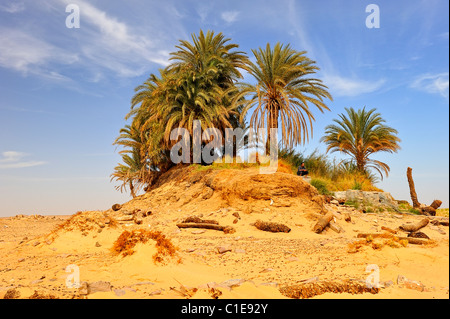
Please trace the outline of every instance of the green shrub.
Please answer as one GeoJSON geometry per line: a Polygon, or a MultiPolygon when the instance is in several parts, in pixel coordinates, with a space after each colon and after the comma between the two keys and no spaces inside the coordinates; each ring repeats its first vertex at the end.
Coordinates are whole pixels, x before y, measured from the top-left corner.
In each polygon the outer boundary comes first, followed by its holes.
{"type": "Polygon", "coordinates": [[[355,181],[352,187],[352,190],[362,190],[362,186],[363,186],[361,182],[355,181]]]}
{"type": "Polygon", "coordinates": [[[329,191],[327,187],[327,183],[325,181],[318,179],[312,179],[310,184],[316,188],[321,195],[333,195],[333,193],[329,191]]]}

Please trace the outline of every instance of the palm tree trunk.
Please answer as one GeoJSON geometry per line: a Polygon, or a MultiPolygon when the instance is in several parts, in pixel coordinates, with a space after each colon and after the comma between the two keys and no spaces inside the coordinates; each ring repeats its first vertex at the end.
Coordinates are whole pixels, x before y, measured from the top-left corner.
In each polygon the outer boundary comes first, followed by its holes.
{"type": "Polygon", "coordinates": [[[130,181],[129,184],[130,192],[133,198],[137,197],[136,196],[135,192],[134,191],[134,184],[133,186],[132,181],[130,181]]]}
{"type": "Polygon", "coordinates": [[[416,194],[414,182],[412,176],[412,168],[408,167],[407,170],[407,177],[410,190],[410,193],[413,205],[413,208],[420,208],[420,204],[418,201],[417,194],[416,194]]]}
{"type": "MultiPolygon", "coordinates": [[[[279,111],[278,107],[276,107],[272,109],[269,115],[268,128],[268,136],[266,144],[266,154],[269,155],[270,153],[270,148],[271,142],[269,142],[273,139],[275,139],[275,136],[271,136],[271,129],[273,129],[273,128],[278,130],[278,121],[279,111]]],[[[277,141],[274,142],[277,143],[277,141]]]]}

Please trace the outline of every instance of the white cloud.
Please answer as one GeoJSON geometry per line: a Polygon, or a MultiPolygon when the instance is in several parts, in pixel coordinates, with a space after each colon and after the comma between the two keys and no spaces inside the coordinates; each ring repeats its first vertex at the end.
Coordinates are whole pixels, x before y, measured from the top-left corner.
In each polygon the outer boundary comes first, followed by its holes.
{"type": "Polygon", "coordinates": [[[71,64],[79,59],[75,54],[67,52],[31,35],[19,30],[15,29],[0,27],[0,67],[12,69],[24,73],[25,75],[29,73],[42,75],[51,79],[59,80],[66,79],[65,77],[55,71],[47,70],[46,65],[53,62],[64,64],[71,64]]]}
{"type": "Polygon", "coordinates": [[[335,75],[325,75],[323,79],[323,83],[328,87],[331,92],[333,96],[355,96],[359,95],[373,92],[379,90],[383,85],[386,81],[383,79],[378,80],[374,82],[358,79],[351,78],[347,78],[335,75]]]}
{"type": "Polygon", "coordinates": [[[226,11],[221,14],[221,18],[228,23],[232,23],[236,21],[239,15],[239,12],[237,11],[226,11]]]}
{"type": "MultiPolygon", "coordinates": [[[[160,49],[160,44],[157,39],[147,37],[139,34],[138,30],[132,30],[129,25],[109,15],[105,12],[84,1],[77,1],[80,8],[81,20],[82,25],[79,30],[84,33],[81,45],[82,54],[97,66],[109,69],[116,72],[121,76],[128,77],[137,76],[143,74],[148,68],[148,63],[154,63],[167,67],[169,55],[163,49],[160,49]]],[[[60,0],[66,4],[70,4],[72,0],[60,0]]]]}
{"type": "Polygon", "coordinates": [[[23,161],[23,158],[28,156],[29,154],[13,151],[6,151],[2,153],[3,158],[0,158],[0,169],[21,168],[37,166],[42,165],[47,163],[43,161],[23,161]]]}
{"type": "Polygon", "coordinates": [[[411,85],[412,88],[423,91],[433,94],[439,94],[444,97],[449,97],[449,75],[448,71],[443,73],[435,74],[425,74],[417,77],[411,85]]]}
{"type": "Polygon", "coordinates": [[[25,10],[25,6],[24,3],[20,2],[11,2],[13,3],[5,4],[0,4],[0,11],[2,11],[10,13],[16,13],[21,12],[25,10]]]}

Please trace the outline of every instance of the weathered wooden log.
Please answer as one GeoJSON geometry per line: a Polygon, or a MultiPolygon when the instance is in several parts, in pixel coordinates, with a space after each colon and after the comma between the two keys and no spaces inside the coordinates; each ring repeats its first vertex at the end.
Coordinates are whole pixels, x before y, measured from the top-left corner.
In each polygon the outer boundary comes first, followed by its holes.
{"type": "Polygon", "coordinates": [[[419,223],[411,224],[404,224],[398,227],[402,230],[408,232],[415,232],[422,228],[426,226],[431,221],[427,218],[423,218],[423,219],[418,222],[419,223]]]}
{"type": "Polygon", "coordinates": [[[199,223],[214,224],[218,225],[219,223],[217,221],[213,220],[204,220],[196,216],[191,216],[182,221],[182,223],[199,223]]]}
{"type": "Polygon", "coordinates": [[[318,220],[318,221],[313,228],[313,231],[318,234],[321,233],[333,218],[334,216],[333,212],[328,212],[318,220]]]}
{"type": "Polygon", "coordinates": [[[431,216],[435,216],[436,214],[436,209],[430,206],[426,206],[421,208],[420,209],[421,213],[424,215],[431,216]]]}
{"type": "Polygon", "coordinates": [[[222,231],[225,233],[234,233],[235,231],[234,227],[228,226],[223,226],[215,224],[201,223],[180,223],[176,225],[178,226],[176,227],[183,228],[200,228],[217,230],[222,231]]]}
{"type": "Polygon", "coordinates": [[[344,229],[337,223],[332,220],[331,219],[328,226],[334,231],[338,233],[340,233],[344,232],[344,229]]]}
{"type": "Polygon", "coordinates": [[[441,205],[442,203],[442,201],[438,200],[434,200],[430,206],[431,207],[437,210],[441,205]]]}
{"type": "Polygon", "coordinates": [[[419,238],[430,239],[430,237],[424,233],[420,231],[416,231],[418,232],[413,232],[409,233],[407,237],[412,238],[419,238]]]}
{"type": "Polygon", "coordinates": [[[283,224],[271,222],[264,222],[260,220],[258,220],[252,225],[254,226],[258,229],[265,231],[272,232],[283,232],[288,233],[292,230],[289,227],[283,224]]]}
{"type": "Polygon", "coordinates": [[[413,179],[412,176],[412,168],[408,167],[407,170],[407,177],[410,190],[410,194],[413,205],[413,208],[418,208],[421,206],[418,200],[413,179]]]}
{"type": "Polygon", "coordinates": [[[449,221],[448,220],[446,221],[440,220],[442,221],[437,221],[438,225],[447,226],[449,226],[449,221]]]}

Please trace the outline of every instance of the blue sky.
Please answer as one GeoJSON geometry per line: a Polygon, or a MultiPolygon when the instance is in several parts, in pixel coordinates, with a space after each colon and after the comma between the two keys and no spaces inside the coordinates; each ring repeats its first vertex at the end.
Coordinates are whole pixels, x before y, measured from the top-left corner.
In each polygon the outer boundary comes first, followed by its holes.
{"type": "MultiPolygon", "coordinates": [[[[251,50],[278,42],[287,43],[316,61],[321,69],[317,75],[329,88],[334,100],[328,103],[331,111],[323,114],[315,110],[314,137],[306,144],[297,148],[307,155],[316,149],[322,152],[326,148],[319,142],[325,127],[347,107],[362,108],[377,108],[389,125],[398,130],[402,149],[396,154],[377,154],[372,157],[388,163],[391,168],[390,176],[377,185],[398,199],[410,199],[405,169],[412,167],[419,201],[428,204],[435,198],[443,200],[443,207],[449,207],[449,1],[375,1],[348,0],[344,1],[187,1],[99,0],[95,1],[51,0],[34,1],[2,0],[0,4],[0,205],[0,216],[22,214],[71,214],[81,210],[107,209],[114,203],[129,200],[129,195],[116,191],[109,178],[120,158],[113,143],[125,121],[135,87],[168,63],[169,54],[181,38],[187,40],[201,29],[222,32],[252,58],[251,50]],[[380,12],[380,28],[366,28],[366,6],[372,3],[378,5],[380,12]],[[80,28],[66,28],[66,7],[74,3],[80,8],[80,28]]],[[[244,81],[253,81],[247,74],[244,81]]]]}

